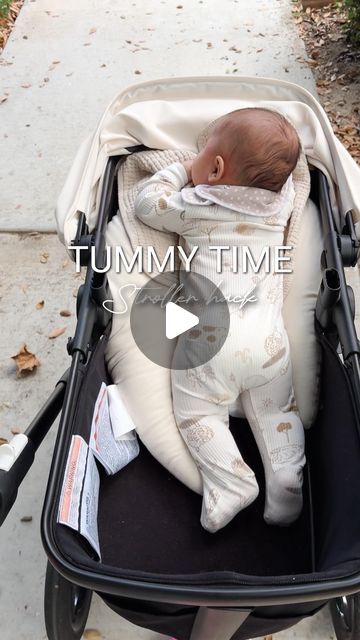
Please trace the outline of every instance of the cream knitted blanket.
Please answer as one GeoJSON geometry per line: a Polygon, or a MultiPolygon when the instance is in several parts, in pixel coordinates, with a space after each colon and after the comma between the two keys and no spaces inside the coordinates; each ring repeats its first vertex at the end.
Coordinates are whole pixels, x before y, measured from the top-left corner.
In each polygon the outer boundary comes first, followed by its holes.
{"type": "MultiPolygon", "coordinates": [[[[189,151],[173,150],[158,151],[154,150],[148,150],[129,156],[119,169],[118,185],[119,214],[133,251],[138,246],[146,247],[153,246],[160,260],[164,258],[169,245],[178,245],[178,239],[175,234],[155,230],[142,223],[134,214],[134,205],[137,194],[142,185],[150,176],[174,162],[193,158],[195,154],[189,151]]],[[[293,180],[295,192],[295,199],[294,208],[285,234],[284,243],[294,248],[288,254],[294,262],[299,232],[301,215],[310,193],[310,174],[304,153],[302,153],[293,175],[293,180]]],[[[284,275],[284,299],[288,293],[291,283],[292,273],[284,275]]],[[[202,134],[201,143],[205,139],[202,134]]]]}
{"type": "Polygon", "coordinates": [[[124,229],[129,239],[132,250],[135,251],[137,246],[141,246],[145,248],[153,246],[160,260],[164,258],[169,245],[178,245],[178,237],[174,233],[158,231],[142,223],[134,214],[135,199],[143,183],[155,173],[175,162],[180,162],[192,158],[196,155],[190,151],[172,150],[148,150],[129,156],[121,166],[118,175],[118,191],[119,213],[124,229]]]}

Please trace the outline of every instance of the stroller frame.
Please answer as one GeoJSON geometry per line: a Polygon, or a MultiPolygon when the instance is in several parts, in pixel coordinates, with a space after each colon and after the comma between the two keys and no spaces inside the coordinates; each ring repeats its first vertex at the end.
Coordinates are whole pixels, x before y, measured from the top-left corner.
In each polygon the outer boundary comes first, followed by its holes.
{"type": "MultiPolygon", "coordinates": [[[[35,453],[62,408],[62,413],[47,488],[41,523],[42,541],[50,562],[58,573],[68,581],[85,589],[108,595],[156,602],[181,604],[199,607],[190,640],[229,640],[255,607],[312,602],[320,607],[330,599],[356,593],[360,588],[360,573],[344,578],[334,578],[321,582],[257,586],[249,584],[220,587],[158,584],[98,574],[73,564],[62,554],[54,537],[53,523],[56,519],[54,497],[58,494],[61,477],[59,470],[64,467],[71,435],[68,428],[75,409],[81,367],[86,366],[94,346],[101,336],[109,331],[111,314],[102,307],[102,302],[110,297],[106,275],[94,272],[90,265],[90,248],[95,244],[98,268],[105,263],[105,232],[107,224],[117,210],[117,174],[119,163],[124,161],[127,156],[115,156],[108,159],[103,181],[97,229],[90,235],[82,213],[73,245],[87,245],[89,251],[81,253],[82,263],[88,264],[85,282],[79,289],[77,301],[78,320],[74,337],[68,342],[68,352],[72,359],[70,368],[58,382],[53,393],[25,432],[29,441],[9,471],[0,470],[0,524],[4,521],[16,498],[18,488],[34,460],[35,453]]],[[[346,284],[344,266],[355,266],[359,244],[356,238],[351,212],[347,213],[342,233],[337,232],[331,208],[327,180],[320,170],[315,171],[312,188],[319,204],[325,237],[325,249],[322,256],[323,278],[316,305],[316,322],[318,330],[327,334],[328,340],[336,347],[340,341],[343,360],[351,387],[354,406],[360,426],[360,349],[354,325],[354,296],[351,288],[346,284]]],[[[145,150],[143,146],[128,149],[129,153],[145,150]]]]}

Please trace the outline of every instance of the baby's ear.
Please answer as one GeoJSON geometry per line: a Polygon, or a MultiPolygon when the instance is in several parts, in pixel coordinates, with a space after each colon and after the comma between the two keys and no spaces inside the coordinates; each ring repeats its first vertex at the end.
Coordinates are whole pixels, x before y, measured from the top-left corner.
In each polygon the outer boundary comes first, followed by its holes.
{"type": "Polygon", "coordinates": [[[217,155],[214,159],[212,166],[211,171],[208,177],[208,180],[209,184],[215,184],[219,182],[222,178],[224,174],[225,170],[225,165],[223,157],[219,155],[217,155]]]}

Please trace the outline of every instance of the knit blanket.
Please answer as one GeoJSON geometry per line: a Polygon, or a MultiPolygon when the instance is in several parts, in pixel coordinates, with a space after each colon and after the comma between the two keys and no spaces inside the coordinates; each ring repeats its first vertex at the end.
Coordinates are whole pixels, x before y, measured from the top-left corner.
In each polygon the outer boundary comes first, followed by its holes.
{"type": "Polygon", "coordinates": [[[155,173],[175,162],[181,162],[195,157],[194,152],[181,150],[148,150],[129,156],[121,165],[118,174],[118,192],[119,214],[124,229],[129,239],[132,250],[136,250],[137,246],[141,246],[145,249],[150,246],[154,248],[161,262],[164,257],[169,246],[177,246],[178,238],[175,233],[159,231],[151,228],[140,221],[134,214],[135,199],[144,182],[155,173]]]}

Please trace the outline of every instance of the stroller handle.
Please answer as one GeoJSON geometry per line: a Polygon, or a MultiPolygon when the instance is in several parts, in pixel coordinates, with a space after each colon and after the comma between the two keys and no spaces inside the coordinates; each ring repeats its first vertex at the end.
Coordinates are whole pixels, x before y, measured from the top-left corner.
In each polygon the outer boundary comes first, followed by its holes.
{"type": "Polygon", "coordinates": [[[37,414],[27,429],[24,434],[15,435],[13,439],[8,443],[0,446],[0,526],[3,524],[17,497],[19,487],[34,461],[36,451],[53,424],[62,407],[68,374],[67,370],[58,382],[54,390],[46,402],[37,414]]]}

